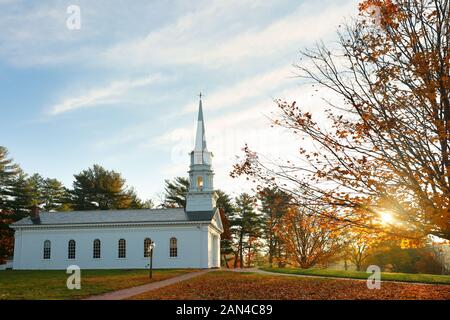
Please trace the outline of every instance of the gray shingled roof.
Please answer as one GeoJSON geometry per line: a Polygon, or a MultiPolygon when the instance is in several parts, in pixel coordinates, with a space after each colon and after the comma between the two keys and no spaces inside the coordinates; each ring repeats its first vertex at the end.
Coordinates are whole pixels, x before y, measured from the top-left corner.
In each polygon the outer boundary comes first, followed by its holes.
{"type": "MultiPolygon", "coordinates": [[[[40,225],[55,225],[78,224],[85,224],[124,223],[143,223],[147,222],[162,223],[190,222],[201,221],[211,221],[214,215],[215,211],[191,212],[186,213],[183,208],[176,208],[172,209],[154,209],[150,210],[146,209],[138,210],[114,210],[92,211],[53,212],[44,212],[40,214],[40,225]]],[[[11,224],[13,227],[37,225],[28,217],[11,224]]]]}

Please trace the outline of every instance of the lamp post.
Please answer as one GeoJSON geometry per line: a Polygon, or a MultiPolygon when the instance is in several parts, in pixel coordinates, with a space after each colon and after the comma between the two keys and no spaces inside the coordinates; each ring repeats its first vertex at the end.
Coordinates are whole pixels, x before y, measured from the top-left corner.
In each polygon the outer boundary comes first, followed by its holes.
{"type": "Polygon", "coordinates": [[[153,250],[156,246],[156,245],[152,240],[150,244],[148,247],[150,263],[149,266],[149,278],[152,279],[152,266],[153,254],[153,250]]]}

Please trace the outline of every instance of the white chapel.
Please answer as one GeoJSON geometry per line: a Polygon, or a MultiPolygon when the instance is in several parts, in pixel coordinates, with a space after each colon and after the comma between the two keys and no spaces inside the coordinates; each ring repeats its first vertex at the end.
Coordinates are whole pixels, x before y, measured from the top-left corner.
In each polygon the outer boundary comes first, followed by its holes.
{"type": "Polygon", "coordinates": [[[73,211],[75,212],[36,212],[30,217],[22,219],[11,226],[15,232],[13,269],[22,270],[66,269],[70,265],[76,265],[83,269],[131,269],[148,268],[149,260],[149,246],[152,241],[155,245],[153,252],[153,268],[213,268],[220,267],[220,236],[223,231],[220,215],[216,205],[216,196],[213,183],[212,153],[207,150],[201,97],[200,97],[197,129],[194,149],[190,155],[190,187],[187,195],[186,208],[143,210],[73,211]]]}

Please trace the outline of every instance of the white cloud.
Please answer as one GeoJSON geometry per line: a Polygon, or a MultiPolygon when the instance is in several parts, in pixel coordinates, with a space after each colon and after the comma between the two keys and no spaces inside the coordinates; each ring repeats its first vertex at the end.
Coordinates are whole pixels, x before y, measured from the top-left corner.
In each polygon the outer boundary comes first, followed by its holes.
{"type": "Polygon", "coordinates": [[[123,144],[134,148],[132,154],[136,162],[127,169],[135,178],[131,184],[150,190],[162,187],[152,179],[142,179],[142,168],[148,171],[148,177],[160,177],[161,173],[185,174],[188,164],[187,152],[192,149],[195,130],[194,115],[198,106],[197,102],[185,104],[186,90],[209,87],[204,101],[208,146],[215,154],[216,179],[217,185],[231,191],[241,187],[227,176],[235,157],[246,141],[254,149],[265,154],[284,155],[295,151],[295,141],[270,128],[264,116],[277,109],[271,98],[295,99],[313,109],[319,105],[309,89],[298,86],[297,79],[291,79],[293,67],[288,65],[295,59],[297,50],[310,43],[333,34],[338,23],[356,7],[357,0],[298,1],[234,0],[201,0],[192,5],[182,1],[136,1],[134,7],[123,1],[100,0],[95,2],[81,0],[83,23],[80,32],[69,32],[65,27],[66,12],[64,3],[56,2],[19,7],[15,10],[0,10],[0,59],[23,68],[34,66],[40,72],[51,71],[48,79],[52,82],[52,66],[69,67],[80,67],[82,74],[65,88],[53,81],[52,89],[60,94],[48,110],[49,114],[56,115],[126,100],[128,106],[147,102],[150,93],[141,89],[163,79],[159,75],[133,78],[128,75],[156,74],[176,71],[179,81],[157,90],[159,96],[170,96],[166,104],[159,104],[152,98],[153,106],[165,106],[164,112],[144,112],[148,119],[130,118],[131,125],[119,126],[103,137],[104,141],[79,140],[81,145],[92,144],[93,151],[91,159],[106,159],[120,168],[119,153],[123,153],[123,144]],[[113,71],[119,81],[108,82],[103,68],[113,71]],[[100,83],[94,86],[84,84],[84,79],[100,83]],[[84,90],[73,90],[75,84],[81,86],[84,90]],[[171,115],[176,107],[175,117],[165,118],[171,115]],[[191,118],[187,126],[181,125],[191,118]]]}
{"type": "MultiPolygon", "coordinates": [[[[218,110],[224,108],[232,108],[234,107],[247,98],[260,97],[270,98],[271,92],[282,85],[289,85],[288,83],[293,75],[292,66],[285,66],[263,73],[261,73],[243,80],[233,85],[229,85],[224,88],[220,88],[211,93],[208,94],[205,100],[209,110],[218,110]]],[[[180,114],[195,112],[198,108],[198,103],[189,103],[182,108],[180,114]]]]}
{"type": "Polygon", "coordinates": [[[343,1],[328,5],[322,12],[311,12],[312,3],[308,2],[299,6],[294,12],[265,26],[257,28],[249,28],[231,36],[217,31],[217,25],[223,24],[226,17],[233,11],[243,9],[234,2],[230,3],[217,2],[203,10],[189,13],[179,18],[176,22],[158,30],[150,32],[148,36],[117,44],[105,52],[102,61],[110,65],[147,66],[166,64],[170,65],[179,64],[187,64],[204,65],[215,68],[238,61],[263,56],[270,56],[285,51],[289,48],[296,50],[301,41],[318,39],[335,31],[337,24],[355,8],[355,0],[343,1]]]}
{"type": "Polygon", "coordinates": [[[78,96],[65,98],[62,101],[51,107],[50,113],[52,116],[82,108],[92,107],[107,103],[113,103],[118,98],[128,93],[129,90],[140,87],[145,86],[163,79],[162,75],[151,75],[139,78],[123,80],[119,81],[115,81],[104,87],[96,88],[78,96]]]}

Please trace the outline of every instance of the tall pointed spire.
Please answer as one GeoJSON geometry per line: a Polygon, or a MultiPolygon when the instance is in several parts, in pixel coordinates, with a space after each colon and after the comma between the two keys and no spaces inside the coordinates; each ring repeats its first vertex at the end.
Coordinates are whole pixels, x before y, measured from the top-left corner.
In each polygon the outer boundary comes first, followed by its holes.
{"type": "Polygon", "coordinates": [[[217,196],[214,190],[213,178],[214,174],[212,167],[212,153],[207,150],[205,134],[205,128],[202,104],[202,94],[200,93],[197,128],[195,143],[195,148],[190,154],[191,161],[189,173],[190,183],[186,199],[186,212],[192,212],[190,213],[212,211],[216,206],[217,196]]]}
{"type": "Polygon", "coordinates": [[[195,147],[194,151],[207,151],[206,141],[205,132],[205,128],[203,115],[202,102],[202,94],[200,93],[199,107],[198,116],[197,130],[196,134],[195,147]]]}

